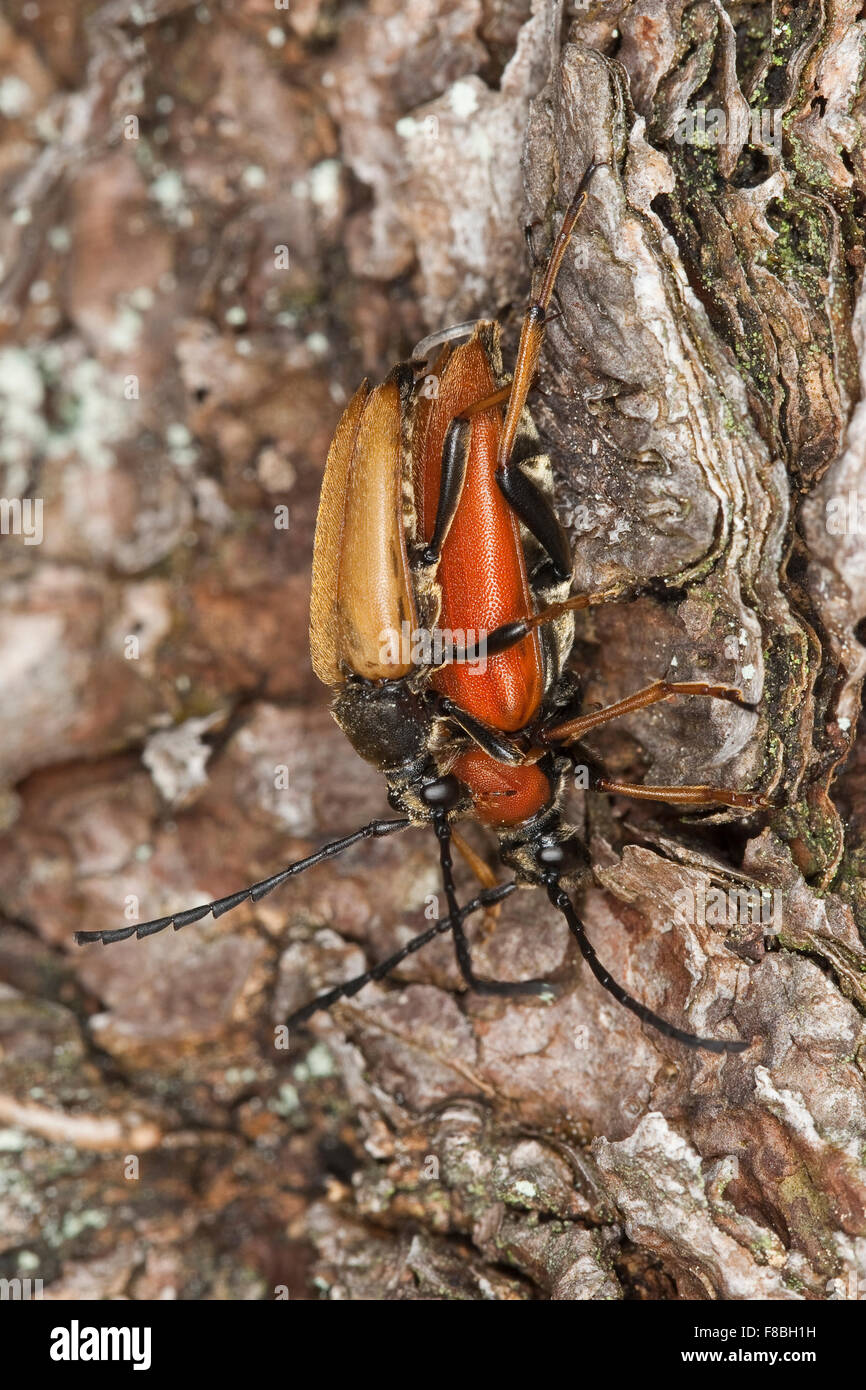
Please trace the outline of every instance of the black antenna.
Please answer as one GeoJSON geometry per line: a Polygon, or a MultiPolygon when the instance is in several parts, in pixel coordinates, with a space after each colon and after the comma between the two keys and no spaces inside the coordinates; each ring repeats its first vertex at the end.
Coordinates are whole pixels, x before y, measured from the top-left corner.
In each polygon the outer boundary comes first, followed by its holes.
{"type": "Polygon", "coordinates": [[[436,920],[431,927],[410,941],[393,955],[366,972],[321,995],[291,1015],[287,1022],[289,1028],[304,1022],[317,1012],[328,1009],[339,1000],[355,995],[369,982],[381,979],[392,971],[408,956],[421,949],[437,936],[456,928],[462,930],[462,921],[471,914],[483,908],[499,902],[516,890],[517,885],[513,880],[492,889],[486,889],[462,908],[456,908],[445,917],[436,920]]]}
{"type": "Polygon", "coordinates": [[[291,877],[341,853],[362,839],[379,838],[407,829],[412,823],[407,817],[393,820],[375,820],[349,835],[325,846],[311,855],[290,865],[275,875],[224,898],[210,902],[195,908],[140,924],[117,929],[101,931],[76,931],[74,940],[78,946],[99,942],[106,945],[125,940],[134,936],[139,939],[155,934],[171,926],[176,930],[200,920],[211,913],[218,918],[235,907],[248,900],[257,902],[291,877]]]}
{"type": "Polygon", "coordinates": [[[545,882],[550,902],[563,913],[585,959],[595,977],[604,988],[643,1022],[648,1023],[664,1035],[695,1049],[704,1049],[717,1053],[741,1053],[750,1046],[748,1042],[706,1039],[682,1030],[666,1021],[635,999],[613,979],[601,963],[586,935],[584,924],[578,916],[567,893],[563,890],[557,877],[551,874],[545,882]]]}

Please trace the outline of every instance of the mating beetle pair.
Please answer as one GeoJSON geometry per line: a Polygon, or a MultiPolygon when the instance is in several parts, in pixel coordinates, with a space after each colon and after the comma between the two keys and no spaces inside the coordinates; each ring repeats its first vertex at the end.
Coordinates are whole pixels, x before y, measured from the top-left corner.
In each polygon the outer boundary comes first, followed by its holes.
{"type": "Polygon", "coordinates": [[[567,209],[542,280],[523,321],[513,378],[503,376],[498,323],[482,322],[433,336],[372,391],[365,382],[350,400],[336,429],[323,480],[314,549],[310,639],[314,670],[334,692],[333,715],[359,753],[383,772],[398,819],[376,821],[231,897],[137,926],[75,935],[78,943],[118,941],[220,915],[246,900],[257,901],[292,876],[357,843],[430,821],[437,837],[447,914],[390,959],[313,1000],[288,1021],[297,1024],[387,973],[439,933],[452,932],[460,971],[469,990],[496,995],[545,994],[552,987],[542,979],[503,983],[476,977],[463,924],[470,912],[493,907],[521,884],[542,886],[564,917],[595,977],[628,1009],[672,1038],[717,1052],[741,1051],[746,1042],[697,1038],[658,1017],[612,980],[596,957],[565,886],[588,871],[588,853],[560,812],[567,776],[576,762],[588,767],[592,789],[686,806],[723,805],[751,810],[767,805],[761,795],[708,786],[652,787],[606,780],[578,741],[606,721],[672,697],[694,695],[740,700],[739,692],[722,685],[659,681],[605,709],[578,715],[573,680],[565,669],[573,641],[573,612],[614,595],[571,595],[571,551],[552,504],[552,472],[526,404],[536,373],[556,277],[591,182],[606,165],[591,165],[567,209]],[[498,834],[500,858],[514,873],[514,880],[497,886],[491,869],[461,841],[452,823],[470,815],[498,834]],[[476,871],[483,890],[461,909],[453,880],[452,847],[455,843],[476,871]],[[434,659],[418,659],[402,639],[406,633],[431,632],[439,639],[434,659]],[[437,383],[434,393],[420,389],[420,377],[437,383]]]}

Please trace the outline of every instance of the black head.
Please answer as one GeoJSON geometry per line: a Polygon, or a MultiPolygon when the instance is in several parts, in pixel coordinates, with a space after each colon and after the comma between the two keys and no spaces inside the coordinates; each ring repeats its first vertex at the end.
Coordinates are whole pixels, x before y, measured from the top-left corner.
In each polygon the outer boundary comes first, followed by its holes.
{"type": "Polygon", "coordinates": [[[439,809],[448,812],[468,809],[469,800],[466,791],[456,777],[449,774],[441,776],[431,760],[427,760],[420,768],[409,774],[388,774],[389,787],[388,796],[389,804],[396,810],[409,815],[415,820],[430,821],[439,809]]]}
{"type": "Polygon", "coordinates": [[[424,784],[420,789],[419,793],[422,800],[432,811],[438,808],[448,811],[455,809],[465,794],[461,785],[457,778],[450,774],[446,774],[424,784]]]}

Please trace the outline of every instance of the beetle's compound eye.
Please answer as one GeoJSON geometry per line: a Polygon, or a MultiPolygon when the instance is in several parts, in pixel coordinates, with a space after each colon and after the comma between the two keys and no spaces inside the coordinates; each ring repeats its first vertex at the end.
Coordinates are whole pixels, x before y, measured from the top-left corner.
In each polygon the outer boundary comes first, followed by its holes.
{"type": "Polygon", "coordinates": [[[423,786],[420,791],[420,795],[428,806],[450,809],[457,804],[461,796],[461,787],[457,778],[451,775],[445,775],[423,786]]]}

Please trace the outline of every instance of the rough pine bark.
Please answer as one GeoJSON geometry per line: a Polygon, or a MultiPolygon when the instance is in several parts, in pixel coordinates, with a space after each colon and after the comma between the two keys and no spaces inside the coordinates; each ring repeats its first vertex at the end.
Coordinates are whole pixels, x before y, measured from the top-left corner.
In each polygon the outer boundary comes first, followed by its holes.
{"type": "MultiPolygon", "coordinates": [[[[2,497],[43,501],[41,543],[11,532],[0,547],[0,909],[0,1274],[44,1277],[47,1297],[305,1298],[381,1299],[829,1299],[857,1297],[865,1276],[866,744],[859,721],[866,605],[866,420],[863,397],[864,21],[854,0],[786,4],[661,0],[561,6],[552,0],[381,0],[346,10],[318,0],[202,7],[176,0],[33,8],[12,0],[0,28],[3,109],[0,370],[2,497]],[[749,704],[688,701],[658,706],[599,731],[592,748],[623,779],[760,788],[771,811],[698,817],[573,790],[568,806],[592,853],[581,909],[601,960],[632,993],[682,1028],[751,1041],[737,1057],[692,1052],[643,1026],[597,986],[541,892],[513,894],[493,934],[473,927],[479,974],[558,977],[553,1003],[466,996],[445,939],[284,1044],[280,1022],[312,993],[391,953],[442,908],[434,837],[417,832],[360,847],[253,906],[139,943],[77,951],[71,932],[143,920],[230,892],[387,810],[382,782],[348,747],[310,670],[306,641],[310,552],[321,468],[340,409],[364,372],[378,378],[426,333],[476,315],[501,316],[512,351],[531,278],[524,227],[539,258],[589,161],[602,162],[564,264],[533,409],[555,464],[558,507],[573,539],[577,589],[616,589],[622,599],[579,618],[574,657],[588,706],[614,701],[658,677],[736,684],[749,704]]],[[[492,844],[477,828],[466,833],[493,864],[492,844]]]]}

